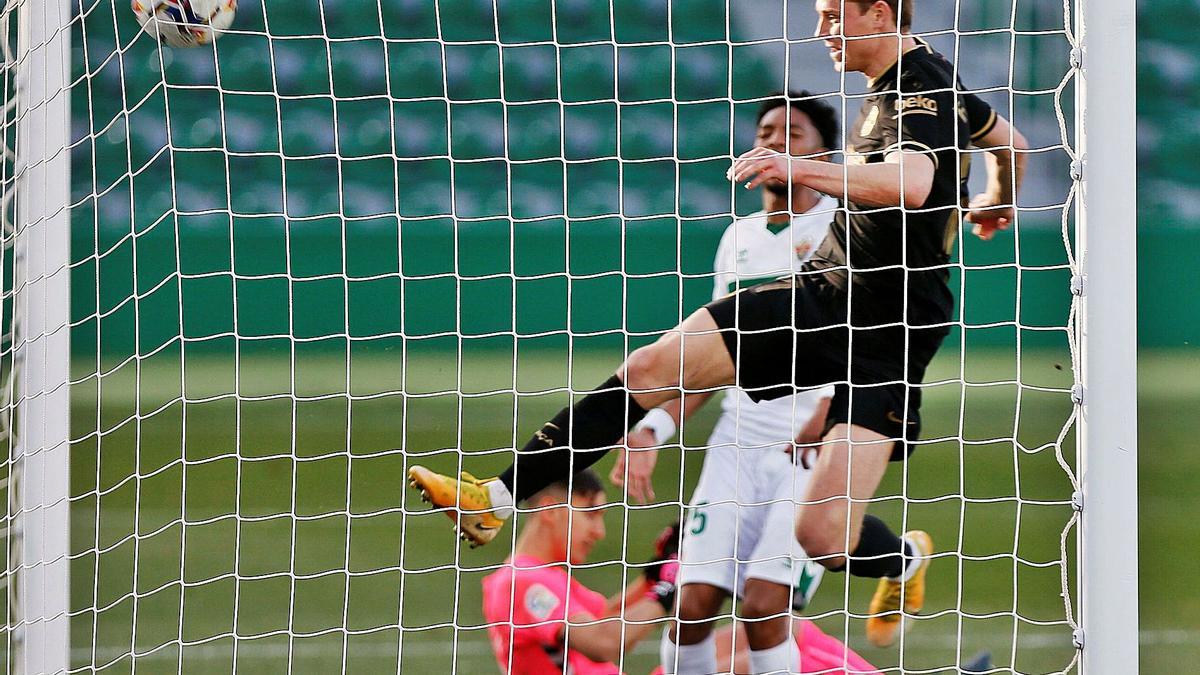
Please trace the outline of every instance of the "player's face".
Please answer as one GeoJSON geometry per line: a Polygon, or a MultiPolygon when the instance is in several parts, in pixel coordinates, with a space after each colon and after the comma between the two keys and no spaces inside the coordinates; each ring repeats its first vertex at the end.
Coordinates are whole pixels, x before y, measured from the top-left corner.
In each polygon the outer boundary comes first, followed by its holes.
{"type": "Polygon", "coordinates": [[[544,513],[553,518],[556,543],[560,548],[559,559],[577,564],[586,562],[594,546],[605,537],[604,510],[593,508],[604,504],[605,498],[603,492],[589,496],[574,495],[571,502],[572,509],[552,509],[544,513]]]}
{"type": "Polygon", "coordinates": [[[882,13],[874,6],[870,6],[864,11],[858,3],[847,0],[817,0],[815,7],[818,17],[816,36],[823,37],[836,71],[853,72],[863,70],[867,65],[869,56],[874,50],[873,40],[855,39],[843,39],[850,37],[882,34],[887,29],[880,22],[882,13]]]}
{"type": "Polygon", "coordinates": [[[782,105],[774,108],[766,113],[758,123],[754,146],[767,148],[781,153],[785,152],[793,156],[813,155],[824,150],[820,134],[808,116],[802,111],[791,106],[782,105]]]}
{"type": "MultiPolygon", "coordinates": [[[[766,113],[758,123],[754,145],[794,156],[809,156],[825,151],[820,134],[807,115],[798,109],[786,105],[774,108],[766,113]]],[[[787,184],[780,180],[771,180],[764,184],[765,189],[776,194],[787,194],[787,184]]]]}

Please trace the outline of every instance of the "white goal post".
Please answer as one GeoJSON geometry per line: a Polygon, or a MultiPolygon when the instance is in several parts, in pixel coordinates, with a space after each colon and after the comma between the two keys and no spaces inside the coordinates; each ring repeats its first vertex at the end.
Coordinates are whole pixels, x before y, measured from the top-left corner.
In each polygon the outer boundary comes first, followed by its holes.
{"type": "Polygon", "coordinates": [[[70,156],[69,152],[71,8],[69,0],[49,0],[45,2],[6,3],[4,27],[17,20],[15,63],[11,51],[6,48],[7,90],[5,121],[16,120],[12,173],[6,176],[3,245],[12,248],[12,278],[11,297],[12,325],[7,327],[12,353],[10,377],[5,388],[11,458],[8,471],[7,576],[9,595],[7,626],[8,664],[12,673],[66,673],[70,667],[70,371],[70,156]],[[8,226],[10,200],[14,219],[11,231],[8,226]]]}
{"type": "Polygon", "coordinates": [[[1081,65],[1077,98],[1079,200],[1078,229],[1080,316],[1079,324],[1081,405],[1079,424],[1079,470],[1082,491],[1079,542],[1080,612],[1083,674],[1138,673],[1138,556],[1135,550],[1114,556],[1112,543],[1138,541],[1137,436],[1137,299],[1136,50],[1117,47],[1123,36],[1136,35],[1136,4],[1134,0],[1080,0],[1078,20],[1078,55],[1072,59],[1081,65]]]}

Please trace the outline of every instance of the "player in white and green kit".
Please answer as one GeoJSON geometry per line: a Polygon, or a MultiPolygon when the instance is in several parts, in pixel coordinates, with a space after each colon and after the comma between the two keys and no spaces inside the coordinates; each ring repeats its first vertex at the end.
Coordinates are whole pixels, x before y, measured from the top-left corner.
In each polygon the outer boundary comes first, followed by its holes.
{"type": "MultiPolygon", "coordinates": [[[[733,595],[739,599],[736,613],[746,625],[753,673],[795,671],[799,652],[789,624],[789,610],[803,608],[816,589],[825,568],[809,559],[794,537],[796,504],[804,498],[810,472],[794,459],[794,443],[819,443],[832,386],[756,403],[742,389],[730,388],[721,402],[722,413],[708,440],[701,477],[690,503],[680,554],[679,631],[663,631],[661,658],[665,673],[711,673],[728,669],[728,664],[717,664],[713,628],[724,602],[733,595]]],[[[801,186],[790,191],[786,185],[771,185],[762,190],[763,210],[729,225],[715,255],[714,301],[748,286],[791,277],[825,238],[838,201],[801,186]]],[[[799,156],[822,156],[837,147],[838,128],[835,110],[803,93],[770,99],[760,107],[755,145],[799,156]]],[[[650,412],[626,439],[630,447],[645,448],[663,444],[675,432],[681,405],[676,401],[650,412]]],[[[649,470],[655,459],[652,449],[622,455],[610,477],[618,484],[628,482],[631,496],[649,497],[649,470]]],[[[712,395],[687,395],[682,406],[691,413],[712,395]]],[[[781,360],[791,360],[792,354],[780,354],[781,360]]]]}

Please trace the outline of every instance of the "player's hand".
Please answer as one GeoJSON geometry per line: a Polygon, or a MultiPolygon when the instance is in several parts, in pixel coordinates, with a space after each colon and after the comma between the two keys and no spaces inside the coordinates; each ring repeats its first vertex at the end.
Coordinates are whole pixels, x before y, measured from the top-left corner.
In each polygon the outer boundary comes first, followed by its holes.
{"type": "Polygon", "coordinates": [[[654,560],[652,564],[648,565],[642,569],[643,578],[651,585],[665,579],[673,584],[677,577],[679,566],[677,554],[672,554],[666,557],[654,560]]]}
{"type": "Polygon", "coordinates": [[[806,444],[794,443],[789,445],[786,451],[792,458],[793,463],[798,461],[804,469],[811,470],[815,465],[815,461],[819,456],[820,448],[820,444],[806,444]]]}
{"type": "Polygon", "coordinates": [[[975,195],[970,202],[966,220],[974,224],[973,231],[974,235],[985,241],[992,239],[996,232],[1009,229],[1015,217],[1015,211],[1011,205],[1002,203],[996,198],[986,194],[975,195]]]}
{"type": "Polygon", "coordinates": [[[663,604],[665,610],[670,611],[674,598],[675,585],[679,568],[679,557],[678,552],[681,521],[675,520],[662,531],[655,540],[655,555],[641,571],[647,587],[647,596],[663,604]]]}
{"type": "Polygon", "coordinates": [[[673,612],[676,594],[679,565],[677,556],[672,556],[650,567],[644,568],[643,573],[648,585],[645,595],[647,599],[655,600],[667,613],[673,612]]]}
{"type": "Polygon", "coordinates": [[[657,462],[658,449],[654,449],[656,444],[653,432],[648,429],[630,431],[624,440],[627,449],[621,449],[609,477],[612,484],[618,487],[626,487],[630,498],[644,504],[656,499],[651,479],[657,462]]]}
{"type": "Polygon", "coordinates": [[[745,189],[754,189],[765,183],[787,184],[790,179],[790,163],[787,156],[764,147],[755,147],[735,159],[727,173],[727,178],[736,183],[744,183],[745,189]]]}
{"type": "Polygon", "coordinates": [[[609,475],[609,479],[610,483],[617,487],[621,487],[624,485],[626,450],[622,448],[618,449],[616,459],[609,475]]]}

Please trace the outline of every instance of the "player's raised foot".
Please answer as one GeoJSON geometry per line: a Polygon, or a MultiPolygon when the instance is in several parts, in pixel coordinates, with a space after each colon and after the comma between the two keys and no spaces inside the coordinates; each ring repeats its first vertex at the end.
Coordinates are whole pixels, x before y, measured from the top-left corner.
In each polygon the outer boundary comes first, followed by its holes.
{"type": "Polygon", "coordinates": [[[412,487],[420,491],[422,499],[439,508],[446,508],[445,514],[454,522],[461,538],[470,543],[472,548],[486,544],[495,538],[505,521],[496,515],[487,484],[497,478],[481,480],[464,471],[459,478],[439,474],[419,465],[413,465],[408,472],[409,482],[412,487]]]}
{"type": "Polygon", "coordinates": [[[908,580],[903,582],[886,578],[881,579],[869,607],[870,616],[866,623],[866,632],[869,641],[876,646],[885,647],[893,644],[902,625],[902,615],[917,615],[924,606],[926,573],[932,559],[933,545],[931,537],[924,531],[912,530],[903,537],[917,547],[918,566],[908,580]]]}

